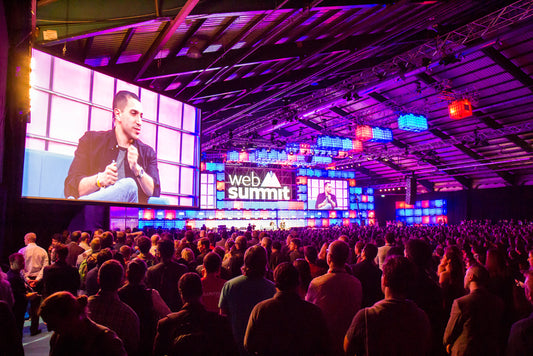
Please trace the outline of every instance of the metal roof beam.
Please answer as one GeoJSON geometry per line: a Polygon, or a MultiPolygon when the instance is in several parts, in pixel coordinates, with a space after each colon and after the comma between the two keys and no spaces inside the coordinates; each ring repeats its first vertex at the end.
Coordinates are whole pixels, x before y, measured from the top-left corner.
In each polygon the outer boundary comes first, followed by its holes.
{"type": "Polygon", "coordinates": [[[493,47],[486,47],[481,51],[499,66],[503,69],[509,73],[517,80],[533,92],[533,79],[507,58],[493,47]]]}

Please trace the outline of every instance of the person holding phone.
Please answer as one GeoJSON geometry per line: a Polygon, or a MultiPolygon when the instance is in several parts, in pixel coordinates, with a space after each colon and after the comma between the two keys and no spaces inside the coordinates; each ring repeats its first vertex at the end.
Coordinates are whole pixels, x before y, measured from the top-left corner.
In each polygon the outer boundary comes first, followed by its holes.
{"type": "Polygon", "coordinates": [[[316,204],[315,208],[323,210],[336,209],[338,205],[337,202],[336,197],[332,192],[333,189],[331,185],[331,182],[327,181],[324,184],[324,192],[320,193],[317,197],[316,204]]]}
{"type": "Polygon", "coordinates": [[[139,140],[142,125],[143,111],[139,97],[134,93],[126,91],[118,91],[115,96],[113,102],[113,128],[108,131],[88,131],[81,138],[64,185],[65,197],[86,200],[90,200],[140,203],[147,203],[149,197],[158,197],[160,193],[160,184],[156,153],[152,148],[139,140]]]}

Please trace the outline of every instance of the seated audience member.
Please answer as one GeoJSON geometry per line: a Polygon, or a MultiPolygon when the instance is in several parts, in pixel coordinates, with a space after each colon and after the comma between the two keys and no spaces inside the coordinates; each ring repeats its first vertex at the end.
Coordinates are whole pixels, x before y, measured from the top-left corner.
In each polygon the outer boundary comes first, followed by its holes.
{"type": "Polygon", "coordinates": [[[58,244],[55,249],[57,259],[53,264],[44,268],[43,275],[43,299],[58,291],[67,291],[76,296],[80,285],[80,277],[77,269],[66,262],[69,252],[68,247],[62,244],[58,244]]]}
{"type": "MultiPolygon", "coordinates": [[[[506,354],[510,356],[533,355],[533,312],[527,317],[518,321],[512,325],[508,340],[506,354]]],[[[526,279],[524,285],[524,292],[528,301],[533,305],[533,270],[531,269],[526,272],[526,279]]]]}
{"type": "Polygon", "coordinates": [[[96,256],[96,266],[90,270],[87,274],[85,281],[85,287],[86,295],[89,296],[95,295],[99,291],[98,274],[99,268],[107,261],[112,259],[112,255],[110,250],[106,248],[98,252],[96,256]]]}
{"type": "Polygon", "coordinates": [[[503,352],[502,332],[504,305],[502,300],[488,291],[489,275],[484,266],[476,265],[467,270],[464,280],[464,288],[470,291],[470,293],[454,301],[449,319],[445,331],[443,341],[447,351],[453,355],[499,355],[503,352]]]}
{"type": "Polygon", "coordinates": [[[302,300],[298,293],[299,283],[298,271],[287,261],[277,266],[274,272],[274,279],[277,292],[274,297],[261,302],[255,306],[251,313],[247,327],[244,343],[246,350],[253,354],[260,355],[329,355],[329,339],[325,321],[320,308],[311,303],[302,300]]]}
{"type": "Polygon", "coordinates": [[[246,252],[244,259],[243,275],[233,278],[225,283],[221,293],[219,304],[222,315],[228,316],[232,327],[234,337],[236,341],[241,355],[246,355],[243,344],[247,325],[250,314],[256,304],[266,299],[273,297],[275,293],[275,285],[264,277],[267,270],[267,258],[265,249],[257,244],[249,248],[246,252]]]}
{"type": "Polygon", "coordinates": [[[417,307],[415,303],[407,299],[410,281],[413,275],[412,265],[405,257],[395,256],[386,260],[383,266],[382,288],[386,299],[378,302],[371,307],[360,310],[353,319],[344,339],[344,349],[347,355],[427,355],[430,349],[431,337],[431,332],[428,318],[424,311],[417,307]]]}
{"type": "Polygon", "coordinates": [[[292,264],[297,269],[299,276],[299,286],[298,291],[301,298],[304,299],[307,293],[309,285],[312,279],[313,279],[311,275],[309,264],[305,259],[300,258],[295,260],[292,264]]]}
{"type": "Polygon", "coordinates": [[[4,300],[0,300],[0,355],[13,356],[24,356],[24,351],[22,343],[22,335],[18,331],[17,324],[11,308],[4,300]]]}
{"type": "Polygon", "coordinates": [[[201,301],[206,310],[219,313],[218,303],[220,298],[221,291],[226,281],[219,277],[221,265],[221,260],[220,256],[213,252],[209,252],[203,259],[203,276],[201,280],[203,292],[201,299],[201,301]]]}
{"type": "Polygon", "coordinates": [[[114,331],[93,321],[86,316],[85,312],[85,308],[87,304],[87,296],[81,296],[76,298],[71,294],[67,292],[57,292],[44,300],[40,308],[40,316],[47,325],[49,331],[54,331],[50,340],[50,356],[70,355],[89,356],[124,356],[128,355],[124,349],[123,344],[114,331]]]}
{"type": "Polygon", "coordinates": [[[159,321],[153,351],[153,356],[168,355],[235,355],[237,351],[229,323],[226,318],[216,313],[207,311],[200,302],[202,294],[202,286],[200,278],[197,274],[188,272],[179,279],[179,291],[185,306],[178,312],[171,314],[159,321]]]}
{"type": "Polygon", "coordinates": [[[371,306],[375,303],[383,298],[383,294],[381,288],[381,278],[382,272],[376,264],[374,260],[379,249],[374,244],[368,243],[364,247],[361,253],[360,262],[352,266],[352,273],[361,283],[363,290],[363,295],[362,306],[367,307],[371,306]]]}
{"type": "Polygon", "coordinates": [[[147,287],[156,289],[172,312],[180,311],[182,304],[179,294],[178,287],[178,282],[181,276],[187,272],[187,267],[172,260],[174,253],[174,243],[167,239],[163,239],[158,242],[158,249],[161,260],[161,262],[152,267],[148,268],[146,275],[146,283],[147,287]]]}
{"type": "Polygon", "coordinates": [[[98,281],[100,286],[100,290],[96,295],[89,297],[88,304],[89,318],[95,322],[104,326],[108,327],[117,333],[117,334],[124,343],[125,348],[129,355],[136,355],[139,347],[139,335],[140,329],[138,316],[128,305],[120,301],[117,291],[122,284],[124,273],[122,265],[117,260],[110,260],[103,263],[98,272],[98,281]]]}
{"type": "Polygon", "coordinates": [[[323,275],[312,280],[308,289],[306,300],[320,307],[326,320],[327,327],[330,333],[332,349],[334,355],[343,355],[343,340],[352,319],[361,306],[363,293],[361,284],[359,280],[347,272],[345,267],[349,254],[349,247],[344,241],[336,240],[329,245],[327,256],[327,261],[330,268],[327,274],[323,275]]]}
{"type": "Polygon", "coordinates": [[[149,355],[152,351],[153,344],[158,320],[170,314],[171,312],[156,290],[147,288],[144,284],[144,280],[147,269],[146,263],[142,259],[137,259],[129,262],[126,272],[127,284],[119,289],[118,294],[121,301],[125,303],[133,309],[139,318],[140,326],[140,336],[139,355],[149,355]]]}

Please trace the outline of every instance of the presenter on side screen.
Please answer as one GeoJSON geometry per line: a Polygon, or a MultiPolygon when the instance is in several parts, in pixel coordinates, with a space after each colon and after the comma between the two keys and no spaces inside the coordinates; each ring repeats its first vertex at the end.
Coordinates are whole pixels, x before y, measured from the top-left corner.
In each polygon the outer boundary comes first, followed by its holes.
{"type": "Polygon", "coordinates": [[[159,197],[160,193],[160,184],[156,153],[151,147],[143,143],[139,139],[142,123],[143,110],[139,98],[136,94],[126,91],[119,91],[115,96],[113,102],[113,129],[108,131],[88,131],[81,137],[66,179],[64,185],[65,198],[76,198],[82,200],[88,200],[141,203],[147,203],[149,196],[159,197]]]}
{"type": "Polygon", "coordinates": [[[325,182],[324,184],[324,188],[325,192],[321,193],[317,196],[316,204],[315,208],[318,209],[327,210],[332,209],[336,209],[338,205],[337,202],[336,197],[333,193],[332,195],[332,190],[331,183],[329,182],[325,182]]]}

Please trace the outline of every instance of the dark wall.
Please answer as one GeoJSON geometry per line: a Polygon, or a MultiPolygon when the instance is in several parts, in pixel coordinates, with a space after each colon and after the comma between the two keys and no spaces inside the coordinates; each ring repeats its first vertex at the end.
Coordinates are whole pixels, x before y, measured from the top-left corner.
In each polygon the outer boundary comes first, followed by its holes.
{"type": "MultiPolygon", "coordinates": [[[[451,224],[456,224],[463,220],[469,220],[490,219],[494,221],[501,219],[533,219],[533,186],[519,186],[517,187],[510,187],[490,189],[468,190],[449,192],[436,192],[418,195],[416,200],[426,200],[447,199],[448,222],[451,224]]],[[[405,201],[405,195],[387,195],[382,199],[379,193],[376,193],[375,200],[376,215],[380,225],[384,225],[388,221],[394,221],[396,217],[395,214],[395,201],[405,201]]]]}

